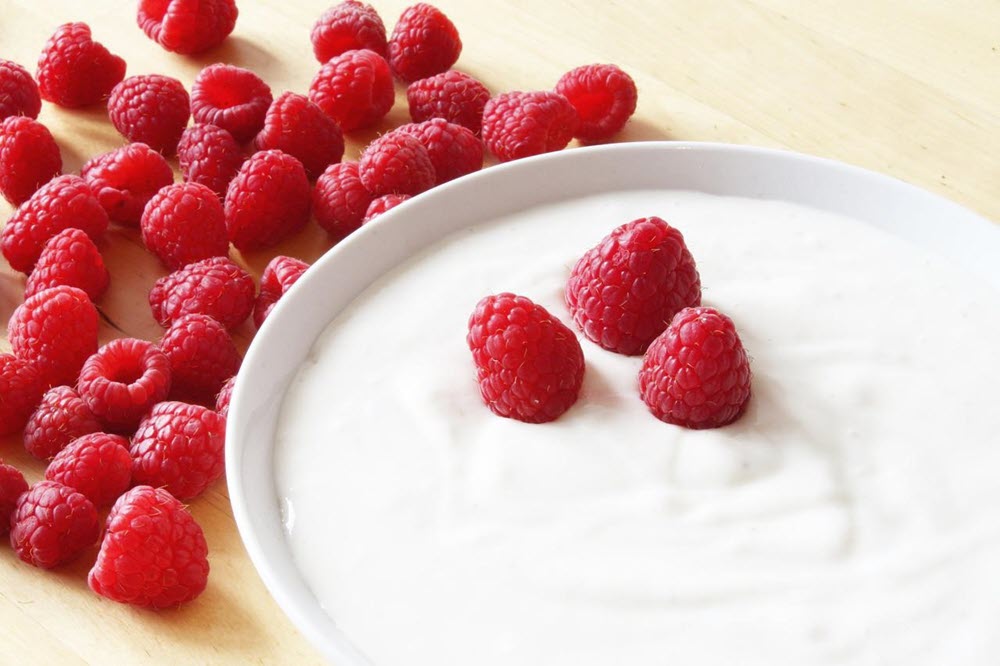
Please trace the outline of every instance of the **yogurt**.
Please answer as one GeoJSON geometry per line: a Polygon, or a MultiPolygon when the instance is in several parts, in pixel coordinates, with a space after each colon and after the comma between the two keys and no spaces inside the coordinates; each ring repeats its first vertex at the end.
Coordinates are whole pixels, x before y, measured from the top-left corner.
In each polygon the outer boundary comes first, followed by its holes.
{"type": "Polygon", "coordinates": [[[672,191],[637,191],[593,196],[477,224],[436,244],[376,282],[328,325],[286,395],[277,433],[275,475],[289,543],[300,571],[327,612],[375,666],[663,666],[667,664],[800,666],[994,664],[1000,659],[1000,453],[1000,295],[899,239],[851,219],[791,204],[672,191]],[[642,360],[609,353],[580,336],[588,366],[579,402],[555,422],[535,426],[495,416],[481,403],[465,335],[472,308],[483,295],[507,290],[530,297],[573,328],[562,293],[575,259],[622,222],[657,214],[681,230],[702,274],[703,302],[732,316],[752,360],[753,394],[747,414],[723,429],[691,431],[655,420],[638,396],[636,377],[642,360]]]}

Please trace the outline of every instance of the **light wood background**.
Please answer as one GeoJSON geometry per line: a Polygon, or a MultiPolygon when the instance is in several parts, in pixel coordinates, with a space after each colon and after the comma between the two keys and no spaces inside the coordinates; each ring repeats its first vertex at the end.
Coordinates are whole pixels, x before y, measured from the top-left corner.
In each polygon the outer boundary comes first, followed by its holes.
{"type": "MultiPolygon", "coordinates": [[[[841,160],[892,175],[953,199],[994,220],[1000,219],[1000,8],[998,0],[668,0],[550,0],[437,0],[460,30],[465,46],[458,67],[482,79],[494,91],[550,88],[564,71],[583,63],[617,62],[635,78],[640,91],[638,111],[620,140],[673,139],[730,142],[786,148],[841,160]]],[[[235,528],[223,481],[190,505],[207,534],[212,570],[207,591],[197,601],[177,611],[153,613],[108,602],[90,593],[84,581],[97,549],[62,570],[47,573],[20,563],[7,547],[0,548],[0,663],[310,664],[320,660],[270,598],[248,560],[235,528]]],[[[318,66],[311,54],[308,31],[329,0],[242,0],[236,30],[223,46],[195,58],[169,54],[147,39],[135,25],[135,3],[122,0],[0,0],[0,57],[20,62],[33,71],[41,46],[59,23],[88,21],[96,38],[128,61],[128,74],[159,72],[175,76],[189,87],[200,68],[219,60],[254,69],[269,83],[276,96],[285,90],[305,92],[318,66]]],[[[106,318],[101,342],[124,334],[156,340],[162,332],[150,315],[146,299],[149,286],[165,272],[143,249],[135,231],[113,227],[102,250],[112,274],[112,286],[98,305],[106,318]]],[[[61,144],[65,172],[77,171],[84,161],[123,143],[100,108],[69,112],[45,103],[40,117],[61,144]]],[[[256,276],[274,253],[292,254],[312,261],[330,245],[315,224],[274,250],[242,257],[256,276]]],[[[0,326],[22,299],[23,277],[0,265],[0,326]]],[[[40,478],[45,468],[25,453],[18,437],[0,441],[0,456],[23,469],[31,481],[40,478]]],[[[348,159],[380,131],[409,120],[403,94],[382,126],[350,137],[348,159]]],[[[390,30],[406,1],[373,0],[390,30]]],[[[247,326],[236,335],[244,347],[253,331],[247,326]]],[[[12,210],[0,199],[0,220],[12,210]]]]}

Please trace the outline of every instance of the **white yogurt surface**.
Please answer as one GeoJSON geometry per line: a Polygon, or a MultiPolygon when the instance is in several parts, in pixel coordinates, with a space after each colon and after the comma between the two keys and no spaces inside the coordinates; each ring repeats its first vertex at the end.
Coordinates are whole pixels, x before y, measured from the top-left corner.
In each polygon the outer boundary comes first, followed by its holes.
{"type": "Polygon", "coordinates": [[[1000,664],[1000,295],[896,238],[853,220],[784,203],[664,191],[639,191],[587,198],[505,217],[449,237],[377,282],[327,327],[285,398],[278,433],[275,474],[292,552],[323,608],[376,666],[771,666],[1000,664]],[[753,362],[753,398],[744,418],[723,430],[692,431],[662,423],[648,413],[638,394],[636,378],[642,359],[617,356],[580,337],[588,366],[580,401],[553,424],[531,425],[495,416],[481,403],[465,338],[468,316],[481,296],[506,290],[528,296],[573,327],[562,295],[575,260],[619,224],[646,215],[660,215],[682,231],[701,272],[705,302],[732,316],[753,362]]]}

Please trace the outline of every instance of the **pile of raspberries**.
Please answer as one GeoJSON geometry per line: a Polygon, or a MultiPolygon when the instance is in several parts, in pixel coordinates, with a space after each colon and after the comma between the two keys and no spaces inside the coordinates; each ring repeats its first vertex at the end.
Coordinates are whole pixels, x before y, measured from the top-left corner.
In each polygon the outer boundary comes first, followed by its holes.
{"type": "MultiPolygon", "coordinates": [[[[225,428],[229,399],[242,358],[230,332],[251,317],[257,328],[309,265],[293,257],[275,256],[258,283],[229,253],[270,248],[304,228],[313,217],[335,242],[412,196],[481,168],[487,151],[501,162],[565,148],[574,137],[584,144],[608,141],[635,111],[637,93],[633,80],[615,65],[589,65],[567,72],[550,91],[491,93],[484,83],[453,68],[463,48],[457,29],[439,9],[421,2],[404,10],[390,36],[375,8],[355,0],[344,0],[319,16],[310,37],[320,67],[306,94],[285,92],[274,99],[270,86],[252,71],[222,62],[203,68],[188,90],[178,79],[158,74],[126,76],[126,62],[96,40],[85,23],[62,24],[42,47],[35,78],[19,64],[0,59],[0,193],[17,208],[0,232],[0,250],[12,269],[26,274],[25,298],[7,324],[11,353],[0,354],[0,434],[22,433],[26,451],[47,464],[43,480],[30,486],[18,469],[0,462],[0,528],[22,561],[43,568],[57,567],[99,547],[88,581],[92,591],[116,601],[152,608],[174,607],[198,596],[206,586],[209,568],[205,536],[185,506],[223,474],[225,428]],[[148,292],[149,307],[165,331],[157,342],[123,337],[98,346],[99,304],[112,279],[100,252],[110,223],[137,228],[143,244],[169,271],[148,292]],[[63,174],[59,145],[38,118],[42,99],[68,109],[106,103],[109,120],[128,143],[85,163],[79,174],[63,174]],[[397,82],[405,83],[411,122],[374,139],[357,162],[344,162],[344,134],[376,125],[395,103],[397,82]],[[175,156],[183,182],[173,182],[175,156]]],[[[233,31],[239,14],[234,0],[139,0],[137,25],[167,51],[193,55],[217,46],[233,31]]]]}

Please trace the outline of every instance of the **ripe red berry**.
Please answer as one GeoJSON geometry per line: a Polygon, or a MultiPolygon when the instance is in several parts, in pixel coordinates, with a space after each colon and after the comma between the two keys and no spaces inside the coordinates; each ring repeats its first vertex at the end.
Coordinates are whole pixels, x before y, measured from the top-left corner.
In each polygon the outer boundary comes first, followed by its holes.
{"type": "Polygon", "coordinates": [[[88,575],[89,586],[96,593],[117,602],[158,609],[176,607],[197,597],[206,587],[209,570],[207,546],[202,529],[183,505],[166,490],[147,486],[138,486],[125,493],[114,505],[107,519],[105,533],[96,562],[88,575]]]}
{"type": "Polygon", "coordinates": [[[14,116],[0,122],[0,193],[10,202],[16,206],[27,200],[42,186],[61,173],[62,161],[59,148],[48,129],[39,122],[24,116],[14,116]]]}
{"type": "Polygon", "coordinates": [[[77,389],[81,397],[94,414],[110,429],[128,433],[153,406],[166,398],[171,384],[169,361],[156,346],[146,341],[132,338],[118,338],[108,343],[87,359],[80,372],[77,389]]]}
{"type": "Polygon", "coordinates": [[[95,104],[106,99],[111,91],[124,77],[127,65],[122,58],[109,52],[102,44],[93,41],[90,28],[84,22],[62,24],[46,43],[39,58],[37,71],[38,85],[41,98],[64,107],[80,107],[95,104]]]}
{"type": "Polygon", "coordinates": [[[180,500],[189,500],[202,493],[212,482],[221,477],[224,467],[225,418],[214,411],[201,406],[177,402],[162,402],[155,406],[140,424],[131,442],[133,482],[163,488],[180,500]]]}
{"type": "Polygon", "coordinates": [[[0,121],[12,116],[25,116],[33,119],[38,117],[41,107],[41,100],[37,85],[28,70],[16,63],[0,58],[0,121]]]}
{"type": "Polygon", "coordinates": [[[58,453],[45,470],[45,478],[72,488],[84,495],[98,508],[109,506],[131,486],[131,473],[132,461],[128,449],[128,440],[121,436],[99,432],[76,438],[58,453]]]}
{"type": "Polygon", "coordinates": [[[395,90],[389,65],[383,57],[370,50],[352,50],[334,57],[323,65],[311,83],[308,98],[333,119],[345,133],[375,125],[388,113],[395,100],[395,90]]]}
{"type": "MultiPolygon", "coordinates": [[[[298,259],[286,256],[276,256],[266,266],[261,277],[259,291],[255,304],[253,317],[256,328],[260,327],[277,302],[298,280],[310,265],[298,259]]],[[[228,373],[234,375],[235,371],[228,373]]]]}
{"type": "Polygon", "coordinates": [[[79,492],[62,484],[51,481],[40,481],[19,497],[11,521],[10,542],[16,554],[24,562],[40,568],[49,569],[66,563],[72,560],[97,541],[100,532],[97,512],[92,502],[79,492]]]}
{"type": "Polygon", "coordinates": [[[588,143],[606,141],[622,129],[635,110],[637,101],[637,88],[631,77],[617,66],[608,64],[594,64],[576,68],[560,77],[554,91],[567,98],[576,110],[580,121],[574,137],[588,143]]]}
{"type": "Polygon", "coordinates": [[[530,423],[541,423],[555,420],[576,402],[582,382],[585,368],[581,346],[573,332],[543,307],[524,297],[508,293],[484,297],[477,305],[469,321],[467,342],[473,356],[482,399],[495,414],[530,423]]]}
{"type": "Polygon", "coordinates": [[[97,349],[98,315],[95,307],[85,292],[71,286],[61,286],[45,290],[31,296],[15,309],[8,324],[8,336],[14,354],[21,358],[33,360],[40,374],[44,387],[75,383],[78,373],[85,360],[97,349]]]}
{"type": "Polygon", "coordinates": [[[344,154],[344,140],[339,125],[316,105],[303,96],[287,92],[273,102],[267,112],[263,128],[254,141],[257,150],[278,149],[300,160],[310,180],[317,178],[328,165],[339,162],[344,154]]]}
{"type": "Polygon", "coordinates": [[[97,418],[75,390],[68,386],[58,386],[47,391],[26,424],[23,437],[25,449],[34,457],[41,460],[49,460],[73,440],[84,435],[99,431],[102,427],[97,418]]]}
{"type": "Polygon", "coordinates": [[[436,118],[440,118],[467,128],[477,135],[481,132],[483,110],[490,97],[490,92],[484,84],[471,76],[456,70],[449,70],[439,74],[415,81],[407,87],[407,97],[410,115],[413,121],[420,122],[436,118]]]}
{"type": "Polygon", "coordinates": [[[0,435],[11,434],[22,430],[41,399],[44,391],[43,380],[33,361],[15,357],[11,354],[0,354],[0,435]]]}
{"type": "Polygon", "coordinates": [[[367,224],[382,214],[411,198],[413,198],[408,195],[387,194],[379,197],[373,200],[367,210],[362,224],[367,224]]]}
{"type": "Polygon", "coordinates": [[[244,163],[230,184],[225,199],[225,215],[229,240],[241,251],[261,249],[272,246],[302,229],[308,222],[311,204],[311,188],[304,168],[299,160],[278,150],[267,150],[253,155],[244,163]]]}
{"type": "Polygon", "coordinates": [[[225,382],[216,397],[215,409],[223,418],[227,418],[233,390],[236,379],[236,374],[225,382]]]}
{"type": "Polygon", "coordinates": [[[435,118],[424,122],[407,124],[398,128],[399,131],[409,134],[420,141],[427,150],[435,171],[436,179],[435,184],[440,184],[481,169],[483,160],[483,143],[469,129],[440,118],[435,118]]]}
{"type": "Polygon", "coordinates": [[[169,164],[161,154],[143,143],[131,143],[89,160],[82,168],[80,174],[91,188],[112,221],[137,227],[145,206],[156,192],[173,183],[173,172],[169,164]]]}
{"type": "Polygon", "coordinates": [[[666,422],[694,429],[713,428],[729,424],[741,416],[750,398],[751,373],[747,354],[731,319],[713,308],[697,307],[680,310],[665,331],[651,344],[644,357],[638,380],[640,393],[644,401],[656,417],[666,422]]]}
{"type": "Polygon", "coordinates": [[[190,115],[190,102],[189,97],[181,82],[174,78],[155,74],[131,76],[114,87],[108,101],[109,118],[116,129],[130,141],[143,143],[167,156],[175,155],[180,137],[188,122],[190,115]]]}
{"type": "Polygon", "coordinates": [[[239,14],[235,0],[140,0],[136,22],[147,36],[168,51],[184,54],[198,53],[218,45],[232,32],[239,14]]]}
{"type": "Polygon", "coordinates": [[[141,220],[141,232],[143,244],[169,268],[173,270],[194,262],[211,257],[227,255],[229,246],[223,207],[217,195],[208,187],[195,183],[179,183],[163,188],[153,197],[145,208],[141,220]]]}
{"type": "Polygon", "coordinates": [[[503,93],[490,99],[483,108],[482,133],[484,142],[491,152],[502,162],[558,150],[565,148],[574,135],[579,121],[575,110],[565,97],[554,92],[539,91],[535,92],[515,92],[503,93]]]}
{"type": "Polygon", "coordinates": [[[405,83],[428,77],[447,70],[457,61],[462,49],[462,43],[456,28],[444,13],[430,4],[419,3],[405,9],[396,24],[388,44],[388,59],[394,73],[405,83]]]}
{"type": "Polygon", "coordinates": [[[360,227],[371,201],[372,197],[360,179],[358,164],[354,162],[345,162],[332,165],[317,179],[312,200],[313,213],[319,225],[331,235],[337,238],[343,237],[360,227]]]}
{"type": "Polygon", "coordinates": [[[195,123],[215,125],[229,132],[235,140],[241,143],[253,138],[263,125],[265,114],[273,99],[269,86],[252,71],[235,66],[218,63],[204,68],[197,76],[192,87],[191,100],[191,113],[195,123]]]}
{"type": "Polygon", "coordinates": [[[97,247],[87,234],[79,229],[69,228],[58,233],[48,240],[27,280],[24,294],[27,298],[47,289],[64,285],[78,288],[85,292],[90,299],[96,301],[108,287],[110,277],[97,247]]]}
{"type": "Polygon", "coordinates": [[[177,150],[180,169],[185,181],[204,185],[221,197],[225,196],[229,184],[238,171],[244,160],[240,146],[228,132],[213,125],[199,125],[184,129],[177,150]]]}
{"type": "Polygon", "coordinates": [[[148,296],[154,318],[164,327],[170,326],[173,321],[187,314],[196,313],[208,315],[231,331],[247,319],[253,308],[255,287],[253,279],[246,271],[227,258],[213,257],[186,266],[156,281],[148,296]]]}
{"type": "Polygon", "coordinates": [[[172,380],[171,398],[202,404],[214,404],[215,399],[224,382],[238,371],[242,359],[231,337],[224,326],[209,316],[201,314],[189,314],[175,320],[159,342],[159,346],[169,360],[172,380]]]}
{"type": "Polygon", "coordinates": [[[368,49],[384,57],[387,55],[387,43],[386,30],[381,18],[373,7],[356,0],[345,0],[325,11],[316,22],[311,33],[311,40],[315,57],[321,64],[349,50],[368,49]]]}
{"type": "Polygon", "coordinates": [[[399,194],[416,195],[430,188],[435,184],[436,176],[428,151],[420,141],[406,132],[392,131],[377,138],[363,150],[359,163],[359,176],[366,189],[375,197],[387,194],[399,194]]]}
{"type": "Polygon", "coordinates": [[[17,501],[20,496],[28,491],[29,487],[22,473],[16,468],[0,461],[0,536],[5,536],[9,533],[12,516],[15,510],[17,501]]]}

